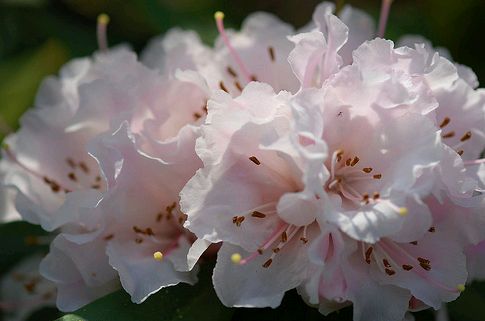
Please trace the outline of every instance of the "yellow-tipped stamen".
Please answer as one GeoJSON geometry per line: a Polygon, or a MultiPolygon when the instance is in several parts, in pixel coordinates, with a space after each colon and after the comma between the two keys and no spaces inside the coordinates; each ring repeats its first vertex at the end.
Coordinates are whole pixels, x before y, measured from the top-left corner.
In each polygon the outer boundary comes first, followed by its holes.
{"type": "Polygon", "coordinates": [[[457,286],[457,290],[460,292],[464,292],[466,287],[465,286],[464,284],[458,284],[457,286]]]}
{"type": "Polygon", "coordinates": [[[153,258],[157,261],[162,261],[163,259],[163,254],[159,251],[153,253],[153,258]]]}
{"type": "Polygon", "coordinates": [[[242,256],[238,253],[233,253],[231,256],[231,261],[235,264],[239,264],[241,261],[242,260],[242,256]]]}
{"type": "Polygon", "coordinates": [[[408,214],[408,209],[405,207],[400,207],[398,213],[400,214],[398,215],[405,216],[408,214]]]}

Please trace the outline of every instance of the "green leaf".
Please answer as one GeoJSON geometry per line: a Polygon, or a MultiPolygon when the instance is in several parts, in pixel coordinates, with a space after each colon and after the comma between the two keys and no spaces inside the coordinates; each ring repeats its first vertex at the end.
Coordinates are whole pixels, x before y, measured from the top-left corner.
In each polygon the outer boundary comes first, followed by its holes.
{"type": "MultiPolygon", "coordinates": [[[[42,79],[46,76],[50,74],[56,73],[59,68],[68,58],[67,50],[57,40],[48,40],[44,45],[32,52],[27,53],[5,61],[0,64],[0,115],[3,122],[3,127],[16,128],[18,119],[28,107],[32,104],[39,85],[42,79]]],[[[0,132],[0,139],[3,137],[0,132]]]]}
{"type": "Polygon", "coordinates": [[[0,244],[3,244],[0,248],[0,275],[4,274],[7,271],[15,264],[25,257],[40,251],[47,251],[47,245],[50,238],[47,233],[38,226],[23,222],[13,222],[0,225],[0,244]]]}
{"type": "Polygon", "coordinates": [[[212,272],[212,266],[205,266],[199,274],[200,281],[194,286],[182,284],[164,289],[151,296],[143,303],[138,305],[131,302],[129,295],[123,289],[102,298],[78,310],[71,314],[64,316],[56,321],[104,321],[108,320],[125,321],[140,320],[147,321],[151,320],[164,321],[182,321],[186,320],[211,321],[215,320],[222,321],[231,319],[234,309],[227,308],[222,305],[216,295],[213,288],[210,276],[212,272]]]}

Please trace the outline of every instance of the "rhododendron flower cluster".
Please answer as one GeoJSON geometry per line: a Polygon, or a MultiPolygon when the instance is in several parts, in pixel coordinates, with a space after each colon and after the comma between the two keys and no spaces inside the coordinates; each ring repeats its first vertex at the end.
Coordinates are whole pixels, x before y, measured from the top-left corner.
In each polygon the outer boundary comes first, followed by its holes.
{"type": "Polygon", "coordinates": [[[195,32],[175,29],[151,42],[138,61],[135,53],[125,47],[106,48],[106,16],[100,19],[98,29],[100,51],[92,57],[74,60],[42,84],[33,108],[22,117],[20,130],[4,140],[1,179],[22,218],[57,234],[40,266],[40,273],[57,286],[57,307],[69,312],[121,287],[139,304],[163,287],[197,282],[198,266],[217,256],[212,283],[221,302],[228,307],[278,307],[287,290],[296,289],[304,300],[325,315],[352,304],[354,320],[401,321],[411,312],[430,307],[436,309],[458,297],[469,281],[484,277],[485,249],[485,160],[480,156],[485,147],[485,93],[471,69],[452,61],[448,53],[415,36],[405,37],[396,44],[383,38],[390,1],[384,1],[379,31],[368,14],[347,5],[337,14],[332,3],[324,2],[315,9],[312,22],[298,31],[268,13],[255,13],[246,19],[240,31],[225,30],[222,12],[214,14],[220,35],[212,48],[202,43],[195,32]]]}

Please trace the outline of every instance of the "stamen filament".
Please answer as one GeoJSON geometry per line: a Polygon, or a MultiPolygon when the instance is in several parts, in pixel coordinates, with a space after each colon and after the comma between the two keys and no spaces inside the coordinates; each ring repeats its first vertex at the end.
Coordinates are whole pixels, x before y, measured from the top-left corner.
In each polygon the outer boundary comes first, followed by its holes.
{"type": "Polygon", "coordinates": [[[379,26],[377,36],[381,38],[383,38],[385,34],[388,19],[391,5],[392,5],[393,0],[382,0],[381,10],[380,15],[379,26]]]}

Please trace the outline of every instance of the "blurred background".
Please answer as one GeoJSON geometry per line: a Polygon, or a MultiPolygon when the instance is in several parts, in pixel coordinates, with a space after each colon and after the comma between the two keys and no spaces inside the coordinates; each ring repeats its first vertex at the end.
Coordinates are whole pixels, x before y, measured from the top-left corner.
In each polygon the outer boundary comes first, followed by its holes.
{"type": "MultiPolygon", "coordinates": [[[[18,118],[31,105],[40,82],[45,76],[56,73],[65,62],[72,58],[89,55],[97,49],[95,29],[97,14],[105,12],[112,18],[108,29],[109,44],[128,43],[137,51],[141,50],[151,37],[158,35],[175,26],[197,30],[206,43],[211,44],[217,34],[212,14],[217,10],[224,10],[226,26],[238,28],[241,22],[249,13],[260,10],[271,12],[296,27],[301,27],[309,21],[314,8],[320,1],[312,0],[136,0],[0,0],[0,138],[17,127],[18,118]]],[[[447,48],[457,62],[470,66],[478,75],[479,80],[485,81],[484,37],[485,29],[485,0],[395,0],[390,16],[386,37],[395,40],[405,34],[419,34],[429,39],[434,45],[447,48]]],[[[466,291],[463,297],[449,307],[452,319],[458,321],[485,321],[485,285],[479,284],[466,291]]],[[[380,7],[380,0],[337,0],[339,5],[346,3],[365,10],[377,20],[380,7]]],[[[417,321],[434,319],[431,311],[418,314],[417,321]]],[[[0,232],[1,247],[9,247],[7,235],[0,232]]],[[[53,320],[46,315],[35,315],[28,320],[53,320]]],[[[11,250],[14,260],[21,255],[11,250]]],[[[6,257],[0,252],[0,264],[6,257]]],[[[50,311],[50,316],[59,314],[55,311],[50,311]]],[[[0,277],[5,270],[0,268],[0,277]]]]}

